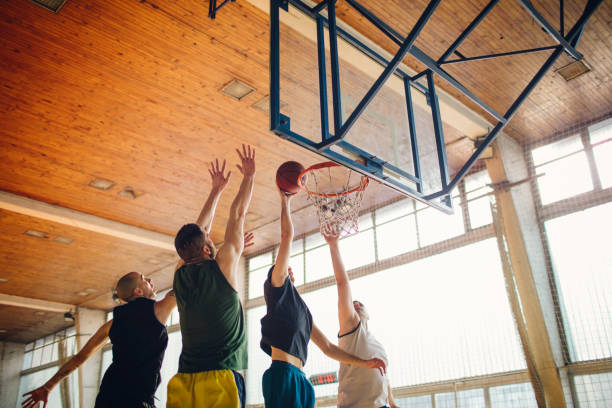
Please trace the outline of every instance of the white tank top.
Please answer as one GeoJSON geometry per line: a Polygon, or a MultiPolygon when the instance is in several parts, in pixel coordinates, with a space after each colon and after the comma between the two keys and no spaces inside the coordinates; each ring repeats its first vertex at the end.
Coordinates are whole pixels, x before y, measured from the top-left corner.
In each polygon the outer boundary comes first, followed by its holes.
{"type": "MultiPolygon", "coordinates": [[[[388,405],[388,382],[386,377],[381,374],[379,370],[340,363],[339,375],[338,400],[338,408],[377,408],[388,405]]],[[[367,329],[367,323],[360,321],[356,328],[339,338],[338,346],[343,350],[360,358],[364,359],[379,358],[388,364],[387,356],[382,345],[367,329]]]]}

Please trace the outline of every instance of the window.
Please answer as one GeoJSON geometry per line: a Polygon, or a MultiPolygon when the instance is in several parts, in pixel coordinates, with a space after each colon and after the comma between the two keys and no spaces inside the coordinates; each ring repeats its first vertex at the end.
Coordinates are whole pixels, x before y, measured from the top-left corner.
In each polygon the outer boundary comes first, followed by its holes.
{"type": "Polygon", "coordinates": [[[474,389],[472,390],[465,390],[456,392],[435,394],[435,398],[436,408],[478,408],[485,407],[484,389],[474,389]]]}
{"type": "Polygon", "coordinates": [[[519,383],[500,386],[490,388],[489,391],[492,408],[537,408],[537,402],[531,383],[519,383]]]}
{"type": "Polygon", "coordinates": [[[612,229],[612,202],[547,221],[545,225],[555,275],[558,281],[562,309],[567,335],[567,341],[572,361],[583,361],[612,357],[612,279],[610,279],[610,269],[612,265],[612,256],[609,243],[609,234],[612,229]]]}
{"type": "Polygon", "coordinates": [[[273,263],[273,251],[269,251],[258,256],[248,259],[248,298],[251,299],[263,296],[263,285],[267,276],[267,272],[273,263]]]}
{"type": "Polygon", "coordinates": [[[459,203],[458,197],[453,197],[453,204],[454,214],[450,215],[443,213],[438,210],[431,207],[427,207],[417,212],[417,220],[421,247],[427,246],[463,234],[465,231],[461,206],[457,204],[459,203]]]}
{"type": "Polygon", "coordinates": [[[564,199],[593,189],[588,162],[580,137],[576,135],[532,150],[532,155],[536,174],[545,174],[537,179],[541,201],[543,205],[564,199]]]}
{"type": "Polygon", "coordinates": [[[425,396],[420,396],[400,398],[395,398],[395,402],[402,408],[432,408],[432,400],[430,395],[423,395],[425,396]]]}
{"type": "Polygon", "coordinates": [[[574,384],[576,392],[576,397],[578,401],[578,406],[592,408],[602,408],[612,406],[612,373],[601,373],[603,374],[582,375],[574,377],[574,384]]]}
{"type": "Polygon", "coordinates": [[[470,227],[473,229],[492,223],[491,202],[495,197],[489,194],[494,190],[487,185],[491,183],[487,170],[476,173],[465,178],[465,187],[467,203],[470,221],[470,227]]]}
{"type": "Polygon", "coordinates": [[[262,385],[262,378],[265,371],[271,365],[271,358],[260,348],[261,332],[261,326],[260,321],[266,313],[266,306],[260,306],[247,310],[247,327],[248,349],[248,369],[246,377],[246,389],[247,405],[254,404],[263,404],[262,385]]]}
{"type": "Polygon", "coordinates": [[[612,118],[605,121],[589,127],[590,141],[593,146],[593,152],[597,170],[602,184],[602,188],[607,188],[612,187],[612,162],[610,159],[612,156],[612,118]]]}

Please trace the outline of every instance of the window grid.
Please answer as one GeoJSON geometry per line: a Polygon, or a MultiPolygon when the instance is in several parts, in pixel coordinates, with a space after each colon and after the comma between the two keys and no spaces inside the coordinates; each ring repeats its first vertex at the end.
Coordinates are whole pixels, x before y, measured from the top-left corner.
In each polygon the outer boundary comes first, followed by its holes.
{"type": "MultiPolygon", "coordinates": [[[[436,211],[427,206],[409,199],[402,199],[398,201],[365,213],[360,216],[360,226],[358,234],[354,234],[340,239],[341,251],[343,242],[360,234],[365,234],[372,230],[372,244],[374,255],[370,263],[377,262],[390,257],[411,252],[465,233],[487,224],[486,222],[475,225],[470,225],[470,219],[486,219],[490,225],[492,221],[490,205],[473,207],[472,203],[483,199],[494,200],[491,187],[487,184],[480,185],[466,191],[464,179],[453,196],[456,214],[460,213],[462,226],[455,234],[430,237],[424,237],[420,230],[431,216],[430,212],[436,211]],[[389,255],[381,252],[379,243],[385,241],[381,235],[385,229],[396,223],[408,221],[410,217],[414,218],[412,226],[409,230],[413,231],[415,244],[410,244],[402,249],[396,249],[389,255]],[[378,213],[387,209],[399,212],[399,214],[382,217],[383,221],[379,221],[378,213]],[[407,209],[400,209],[403,204],[407,209]]],[[[303,280],[296,278],[296,287],[331,276],[331,265],[320,264],[328,258],[315,256],[328,246],[318,230],[293,240],[290,265],[294,262],[300,262],[303,275],[303,280]],[[329,271],[329,275],[317,274],[313,269],[324,272],[329,271]],[[309,273],[315,277],[309,279],[309,273]]],[[[278,245],[273,248],[262,252],[247,259],[247,299],[255,299],[263,296],[263,282],[265,278],[264,273],[272,266],[278,250],[278,245]]],[[[466,181],[473,177],[490,182],[485,169],[467,176],[466,181]]],[[[353,266],[359,267],[364,265],[353,266]]]]}

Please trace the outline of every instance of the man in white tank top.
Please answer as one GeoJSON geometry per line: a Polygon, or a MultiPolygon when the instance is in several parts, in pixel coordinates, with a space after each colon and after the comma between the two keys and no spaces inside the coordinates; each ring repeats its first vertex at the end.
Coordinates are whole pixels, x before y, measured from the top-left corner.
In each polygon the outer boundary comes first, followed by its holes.
{"type": "MultiPolygon", "coordinates": [[[[381,343],[369,332],[367,323],[369,319],[366,307],[360,302],[353,300],[349,280],[342,261],[338,245],[339,234],[328,228],[323,235],[329,246],[338,293],[338,313],[340,329],[338,347],[345,351],[363,359],[380,358],[388,365],[387,355],[381,343]]],[[[341,363],[339,373],[338,408],[379,408],[383,407],[398,408],[393,399],[390,384],[386,375],[382,375],[378,370],[373,370],[341,363]]]]}

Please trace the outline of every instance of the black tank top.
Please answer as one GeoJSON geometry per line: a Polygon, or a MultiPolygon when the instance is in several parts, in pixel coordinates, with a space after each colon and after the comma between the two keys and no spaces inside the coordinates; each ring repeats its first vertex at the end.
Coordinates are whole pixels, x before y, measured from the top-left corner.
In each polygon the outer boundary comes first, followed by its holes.
{"type": "Polygon", "coordinates": [[[109,336],[112,343],[113,360],[106,372],[101,383],[98,399],[105,401],[123,401],[146,402],[152,405],[155,392],[160,382],[160,371],[168,340],[167,328],[157,320],[154,311],[155,300],[143,298],[137,298],[129,303],[115,308],[113,312],[113,322],[110,329],[109,336]]]}
{"type": "Polygon", "coordinates": [[[269,270],[267,279],[264,285],[264,296],[267,308],[267,314],[261,319],[262,337],[260,346],[264,352],[271,355],[271,346],[275,347],[300,359],[303,365],[306,365],[308,347],[313,323],[311,313],[288,276],[281,287],[274,287],[271,283],[271,275],[274,265],[269,270]]]}

